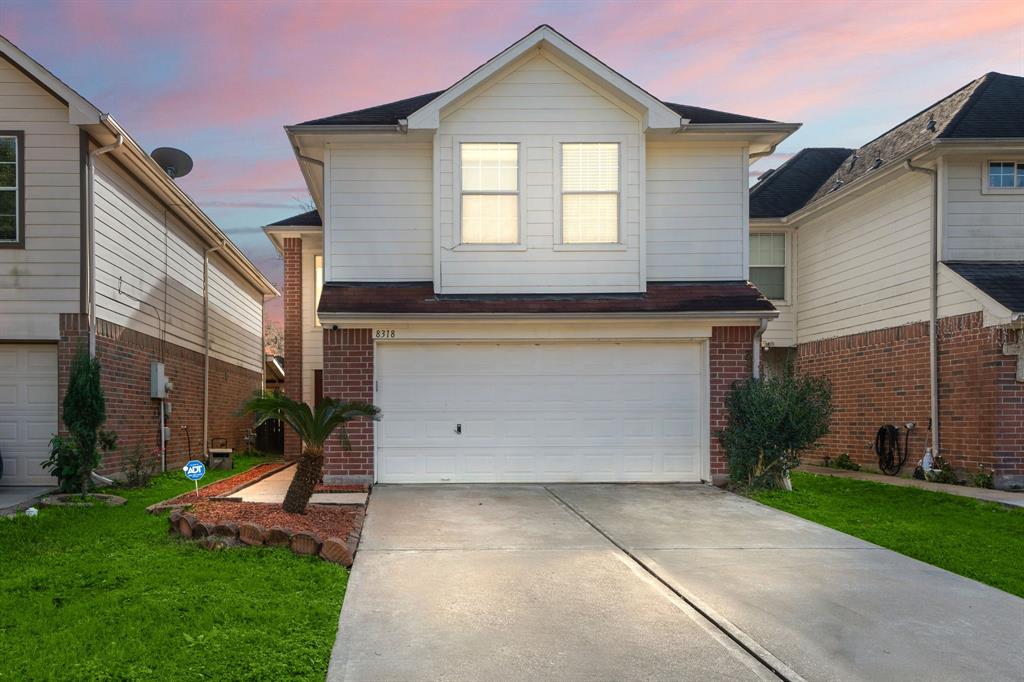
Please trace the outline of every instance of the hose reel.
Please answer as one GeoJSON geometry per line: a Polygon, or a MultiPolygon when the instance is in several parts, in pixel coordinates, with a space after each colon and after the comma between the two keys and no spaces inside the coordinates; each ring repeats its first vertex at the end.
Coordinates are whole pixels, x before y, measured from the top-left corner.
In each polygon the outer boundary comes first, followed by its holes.
{"type": "Polygon", "coordinates": [[[879,469],[884,473],[892,476],[897,475],[906,462],[908,454],[910,428],[907,428],[903,447],[899,446],[899,428],[890,423],[879,428],[875,441],[875,451],[878,458],[879,469]]]}

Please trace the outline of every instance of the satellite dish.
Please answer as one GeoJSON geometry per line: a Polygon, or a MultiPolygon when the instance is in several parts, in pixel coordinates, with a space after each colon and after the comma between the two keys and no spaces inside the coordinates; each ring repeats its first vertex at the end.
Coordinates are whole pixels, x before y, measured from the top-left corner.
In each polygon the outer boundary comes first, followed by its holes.
{"type": "Polygon", "coordinates": [[[164,171],[173,179],[185,176],[193,169],[193,162],[190,156],[183,151],[175,148],[167,147],[163,147],[152,150],[151,156],[164,171]]]}

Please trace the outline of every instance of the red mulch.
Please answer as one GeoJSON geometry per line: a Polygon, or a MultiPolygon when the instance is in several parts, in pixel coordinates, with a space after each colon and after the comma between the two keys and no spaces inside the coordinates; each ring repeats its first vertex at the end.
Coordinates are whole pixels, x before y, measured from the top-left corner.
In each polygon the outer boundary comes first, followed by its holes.
{"type": "MultiPolygon", "coordinates": [[[[289,465],[287,462],[271,462],[258,465],[246,471],[199,488],[198,493],[198,499],[204,499],[217,496],[223,496],[235,491],[253,481],[289,465]]],[[[193,490],[187,493],[161,503],[161,507],[190,503],[197,500],[197,493],[193,490]]]]}
{"type": "Polygon", "coordinates": [[[355,492],[369,492],[369,486],[365,484],[330,485],[319,484],[314,489],[314,493],[332,493],[355,492]]]}
{"type": "Polygon", "coordinates": [[[238,524],[247,522],[257,524],[267,529],[274,526],[278,526],[294,532],[307,532],[314,533],[322,539],[333,537],[344,539],[354,530],[360,527],[364,509],[362,507],[318,505],[314,504],[308,505],[305,514],[291,514],[284,512],[279,504],[254,503],[211,500],[200,500],[191,508],[191,512],[201,521],[208,524],[231,522],[238,524]]]}

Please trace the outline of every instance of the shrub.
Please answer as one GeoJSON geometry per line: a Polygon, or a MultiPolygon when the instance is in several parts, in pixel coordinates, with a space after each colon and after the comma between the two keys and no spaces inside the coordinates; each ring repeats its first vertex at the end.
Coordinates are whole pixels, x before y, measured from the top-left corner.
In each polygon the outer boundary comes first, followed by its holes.
{"type": "Polygon", "coordinates": [[[859,471],[862,467],[850,458],[849,454],[844,452],[839,455],[831,464],[834,468],[855,471],[859,471]]]}
{"type": "Polygon", "coordinates": [[[41,465],[58,478],[59,486],[62,492],[87,492],[90,480],[90,472],[98,466],[100,459],[100,450],[109,451],[116,446],[116,434],[100,430],[106,419],[105,400],[100,381],[100,363],[81,347],[71,363],[68,388],[62,404],[64,424],[69,434],[68,438],[56,435],[51,439],[49,459],[41,465]]]}
{"type": "Polygon", "coordinates": [[[984,465],[980,465],[978,472],[973,475],[971,481],[972,485],[981,488],[986,488],[990,489],[994,487],[994,471],[991,469],[986,469],[984,465]]]}
{"type": "Polygon", "coordinates": [[[940,455],[936,455],[933,460],[932,469],[925,471],[926,481],[951,484],[959,484],[960,480],[953,468],[951,464],[940,455]]]}
{"type": "Polygon", "coordinates": [[[738,486],[752,488],[769,488],[786,487],[788,471],[799,464],[799,455],[828,432],[832,410],[830,384],[823,378],[799,375],[789,372],[782,375],[735,382],[725,399],[730,421],[717,435],[727,454],[731,482],[738,486]]]}
{"type": "MultiPolygon", "coordinates": [[[[124,487],[131,488],[142,488],[148,486],[153,474],[153,468],[148,460],[141,444],[136,444],[132,450],[123,454],[122,474],[124,487]]],[[[158,456],[160,451],[156,449],[150,454],[158,456]]]]}

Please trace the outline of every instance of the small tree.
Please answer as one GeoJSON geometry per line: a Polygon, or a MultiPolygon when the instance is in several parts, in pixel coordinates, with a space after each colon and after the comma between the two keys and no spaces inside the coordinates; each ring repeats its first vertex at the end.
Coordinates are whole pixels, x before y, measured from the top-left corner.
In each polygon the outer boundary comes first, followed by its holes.
{"type": "Polygon", "coordinates": [[[729,419],[727,427],[718,433],[718,437],[727,454],[731,482],[737,485],[753,488],[771,488],[788,487],[788,472],[799,464],[799,455],[828,432],[832,410],[830,385],[825,378],[797,375],[789,371],[782,375],[756,379],[751,378],[734,384],[726,398],[729,419]]]}
{"type": "Polygon", "coordinates": [[[70,368],[68,387],[62,403],[64,424],[69,434],[67,438],[57,435],[51,438],[49,459],[41,465],[58,478],[59,486],[63,492],[79,491],[84,495],[88,489],[91,471],[100,464],[100,450],[109,451],[116,446],[116,434],[100,430],[106,420],[105,401],[100,379],[101,373],[100,363],[82,347],[74,358],[70,368]]]}
{"type": "Polygon", "coordinates": [[[245,403],[244,410],[256,416],[256,428],[271,419],[277,419],[290,426],[302,440],[302,452],[294,476],[286,494],[282,507],[285,512],[300,514],[304,513],[309,500],[321,478],[324,458],[324,445],[334,431],[340,429],[340,437],[346,450],[351,447],[345,427],[346,423],[359,417],[379,419],[380,409],[373,405],[363,402],[343,402],[330,398],[324,398],[314,411],[306,404],[277,393],[270,393],[256,396],[245,403]]]}

